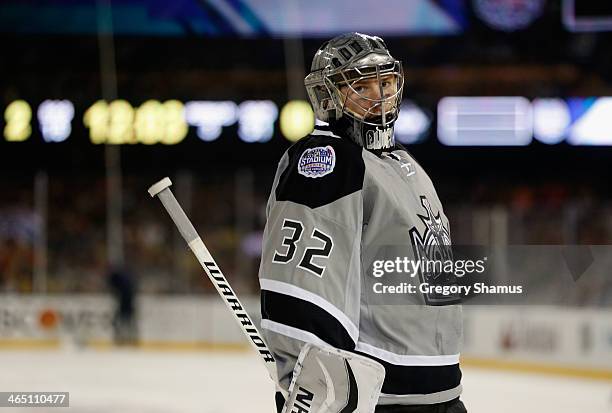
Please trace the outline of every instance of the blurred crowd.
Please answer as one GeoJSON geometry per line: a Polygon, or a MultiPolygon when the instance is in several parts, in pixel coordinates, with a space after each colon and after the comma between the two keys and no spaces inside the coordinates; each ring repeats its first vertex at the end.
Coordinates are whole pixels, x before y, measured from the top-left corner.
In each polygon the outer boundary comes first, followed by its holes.
{"type": "MultiPolygon", "coordinates": [[[[46,232],[45,293],[99,293],[108,289],[109,265],[107,259],[106,230],[106,184],[104,179],[50,176],[48,181],[46,222],[33,202],[33,189],[21,184],[14,188],[11,198],[0,203],[0,292],[37,293],[33,280],[36,266],[36,239],[46,232]]],[[[454,245],[582,245],[612,247],[612,205],[588,186],[569,189],[558,183],[544,183],[530,186],[474,187],[460,198],[442,183],[439,190],[450,222],[454,245]]],[[[243,170],[233,173],[201,176],[185,171],[174,177],[173,191],[190,217],[223,271],[239,294],[255,293],[258,288],[257,273],[261,248],[261,235],[265,222],[265,206],[272,179],[270,173],[243,170]]],[[[122,184],[123,216],[124,267],[136,277],[139,293],[170,294],[211,293],[213,289],[159,202],[150,198],[146,190],[158,177],[126,176],[122,184]]],[[[588,283],[582,283],[572,302],[579,305],[612,305],[612,285],[609,274],[600,273],[589,278],[588,283]]]]}
{"type": "MultiPolygon", "coordinates": [[[[85,110],[99,99],[125,99],[136,107],[149,99],[218,100],[270,99],[279,104],[306,96],[302,81],[323,38],[302,38],[223,36],[213,38],[191,31],[181,18],[181,36],[122,35],[102,36],[86,33],[25,34],[18,23],[5,34],[4,54],[12,58],[0,61],[4,82],[0,95],[3,107],[16,99],[25,99],[34,108],[46,99],[70,99],[76,108],[71,139],[61,144],[46,144],[36,131],[27,142],[0,142],[0,154],[5,176],[0,207],[0,292],[99,292],[108,288],[109,265],[107,187],[104,177],[105,160],[100,146],[90,144],[83,118],[85,110]],[[45,208],[40,207],[30,172],[38,168],[49,171],[45,208]]],[[[123,268],[136,276],[140,293],[211,293],[212,288],[162,207],[145,192],[160,177],[143,171],[189,170],[173,175],[174,191],[237,292],[257,292],[257,274],[266,201],[275,170],[267,164],[276,162],[288,144],[276,131],[276,141],[265,145],[240,143],[234,125],[225,127],[222,139],[204,144],[193,135],[179,145],[124,146],[122,196],[123,268]],[[234,165],[251,165],[245,170],[233,170],[234,165]]],[[[450,221],[453,244],[507,245],[612,245],[612,198],[607,185],[611,177],[605,148],[533,143],[527,147],[444,147],[436,142],[433,125],[428,140],[413,146],[418,159],[431,174],[450,221]]],[[[571,32],[562,23],[560,2],[547,2],[536,22],[515,31],[496,30],[466,6],[465,31],[454,35],[385,35],[390,51],[404,63],[404,96],[419,105],[435,125],[435,109],[441,98],[449,96],[524,96],[530,99],[610,96],[612,92],[612,60],[609,52],[610,32],[571,32]]],[[[610,275],[601,273],[599,279],[586,287],[577,304],[600,304],[610,275]]]]}
{"type": "MultiPolygon", "coordinates": [[[[85,178],[50,177],[49,182],[46,222],[40,219],[41,211],[36,210],[33,199],[33,189],[22,189],[20,195],[0,204],[0,292],[33,292],[33,274],[35,270],[36,239],[46,232],[47,277],[46,292],[98,292],[106,288],[109,265],[107,259],[106,228],[106,185],[104,179],[92,180],[85,178]]],[[[126,177],[122,183],[124,266],[138,276],[142,293],[191,293],[209,291],[209,283],[202,278],[201,270],[159,202],[150,198],[146,189],[157,179],[153,177],[126,177]]],[[[236,192],[232,176],[229,180],[217,177],[201,182],[189,182],[188,199],[181,198],[181,179],[175,180],[174,191],[208,245],[222,269],[230,279],[239,270],[246,276],[235,281],[237,289],[252,290],[256,285],[256,269],[260,246],[260,234],[264,223],[262,215],[267,194],[252,192],[252,200],[236,199],[245,195],[236,192]]]]}

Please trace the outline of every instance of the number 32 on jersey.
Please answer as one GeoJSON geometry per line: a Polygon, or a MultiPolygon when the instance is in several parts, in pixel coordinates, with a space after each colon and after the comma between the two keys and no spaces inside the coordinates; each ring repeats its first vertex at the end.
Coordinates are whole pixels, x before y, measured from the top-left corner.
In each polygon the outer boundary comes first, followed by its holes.
{"type": "MultiPolygon", "coordinates": [[[[321,243],[320,247],[309,247],[305,249],[297,266],[299,268],[307,271],[319,277],[323,276],[326,266],[317,265],[312,260],[317,257],[325,258],[329,257],[333,248],[333,241],[331,237],[315,227],[311,233],[311,238],[321,243]]],[[[279,264],[288,264],[294,259],[304,231],[304,224],[300,221],[288,219],[284,219],[282,229],[283,232],[289,234],[282,239],[280,251],[276,249],[271,262],[279,264]]]]}

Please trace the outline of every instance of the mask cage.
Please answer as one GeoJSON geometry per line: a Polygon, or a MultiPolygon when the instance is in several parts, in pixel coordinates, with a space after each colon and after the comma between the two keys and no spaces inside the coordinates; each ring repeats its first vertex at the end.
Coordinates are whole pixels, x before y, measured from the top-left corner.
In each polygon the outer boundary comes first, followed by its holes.
{"type": "Polygon", "coordinates": [[[332,98],[336,111],[336,118],[347,114],[368,125],[386,127],[394,122],[397,118],[402,98],[402,92],[404,84],[404,75],[400,61],[390,62],[332,71],[332,72],[323,76],[323,81],[328,94],[332,98]],[[381,98],[376,99],[365,96],[356,91],[353,85],[362,80],[376,78],[381,98]],[[397,83],[395,92],[390,95],[385,96],[382,78],[393,74],[397,83]],[[347,100],[352,101],[366,113],[358,114],[346,107],[347,100]],[[369,108],[365,108],[350,95],[356,96],[360,100],[372,103],[369,108]],[[346,85],[350,90],[345,94],[339,89],[346,85]],[[376,114],[372,111],[377,111],[380,107],[380,114],[376,114]],[[344,99],[345,95],[349,98],[344,99]]]}

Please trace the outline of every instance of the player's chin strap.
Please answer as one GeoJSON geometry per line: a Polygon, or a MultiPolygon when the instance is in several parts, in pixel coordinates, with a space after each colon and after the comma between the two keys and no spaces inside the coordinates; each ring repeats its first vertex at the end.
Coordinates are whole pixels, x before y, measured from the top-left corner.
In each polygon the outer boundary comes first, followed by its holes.
{"type": "Polygon", "coordinates": [[[341,118],[330,122],[330,129],[340,136],[345,136],[354,141],[359,145],[373,152],[378,154],[383,151],[392,149],[395,145],[394,134],[394,126],[395,120],[386,122],[386,126],[377,125],[376,123],[380,123],[381,116],[371,119],[371,123],[367,123],[349,114],[344,113],[341,118]]]}
{"type": "Polygon", "coordinates": [[[385,375],[384,367],[380,363],[360,355],[333,348],[322,348],[307,343],[302,349],[293,372],[293,378],[289,388],[289,394],[282,411],[284,413],[373,413],[379,398],[385,375]]]}

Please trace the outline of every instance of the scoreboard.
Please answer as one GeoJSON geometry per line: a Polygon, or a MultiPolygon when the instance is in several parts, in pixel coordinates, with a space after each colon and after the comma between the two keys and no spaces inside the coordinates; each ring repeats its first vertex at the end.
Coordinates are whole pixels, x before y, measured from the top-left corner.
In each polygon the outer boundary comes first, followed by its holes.
{"type": "MultiPolygon", "coordinates": [[[[124,99],[109,101],[99,100],[81,107],[66,99],[47,99],[36,105],[20,99],[8,103],[3,109],[4,114],[2,127],[4,142],[41,141],[45,143],[58,143],[70,141],[88,142],[93,145],[107,144],[126,145],[178,145],[191,135],[191,140],[202,143],[228,139],[225,129],[231,127],[232,133],[243,143],[268,143],[277,135],[293,143],[314,129],[315,118],[309,102],[301,100],[291,100],[280,105],[270,100],[247,100],[242,102],[193,100],[184,102],[174,99],[162,101],[151,99],[135,105],[124,99]]],[[[410,100],[404,100],[395,127],[395,138],[403,144],[414,144],[433,139],[444,146],[527,146],[536,141],[546,145],[566,144],[581,146],[612,146],[612,97],[532,98],[517,96],[481,96],[457,97],[449,96],[440,98],[435,109],[422,106],[410,100]]]]}
{"type": "Polygon", "coordinates": [[[89,141],[94,144],[150,145],[154,144],[175,145],[183,141],[187,135],[190,127],[195,127],[197,138],[208,143],[221,137],[223,127],[238,124],[238,137],[246,143],[268,142],[274,135],[277,119],[283,136],[290,141],[294,141],[308,134],[314,127],[314,114],[308,102],[298,100],[287,102],[280,111],[274,102],[267,100],[249,100],[238,104],[232,101],[190,101],[185,103],[174,99],[163,101],[149,99],[136,107],[124,99],[110,101],[98,100],[79,113],[72,101],[65,100],[45,100],[35,108],[25,100],[16,100],[9,103],[4,110],[3,136],[7,142],[22,142],[31,139],[36,126],[44,142],[57,143],[77,138],[71,136],[73,123],[79,121],[87,128],[89,141]]]}

